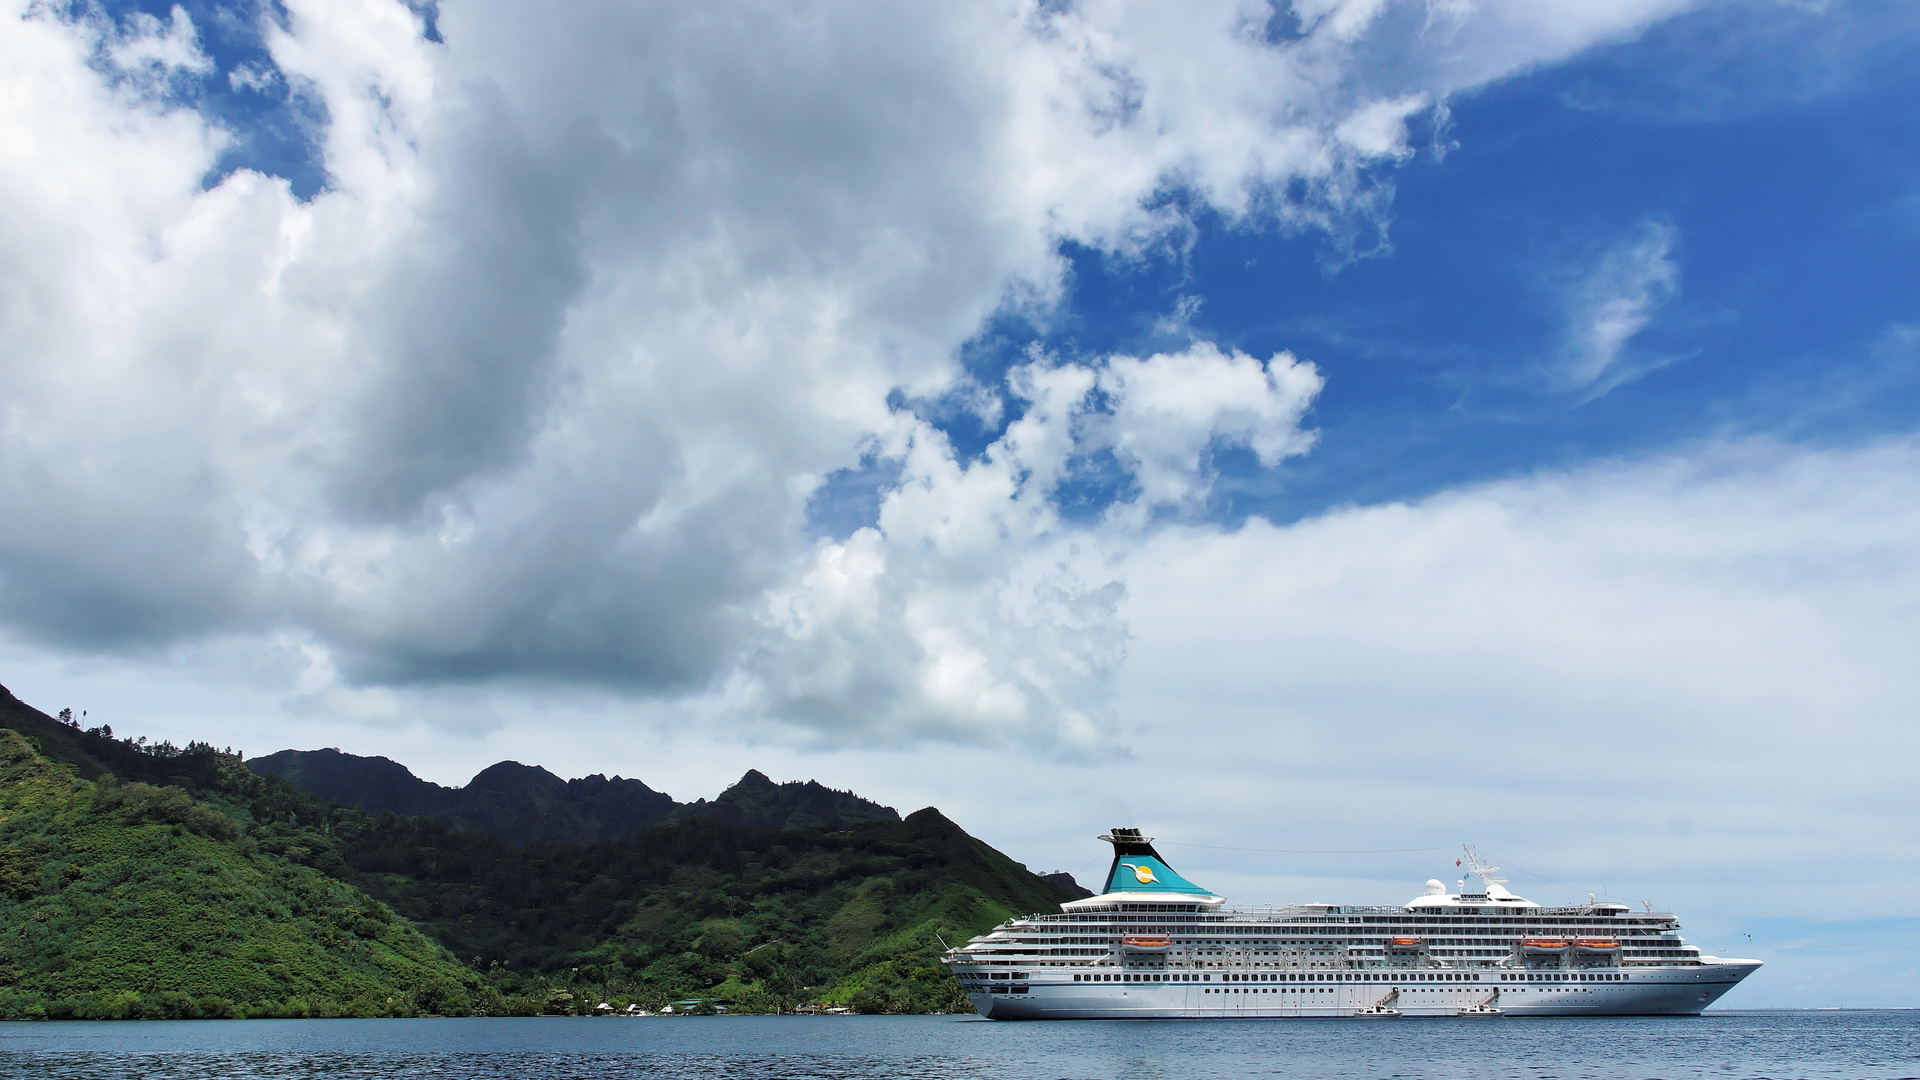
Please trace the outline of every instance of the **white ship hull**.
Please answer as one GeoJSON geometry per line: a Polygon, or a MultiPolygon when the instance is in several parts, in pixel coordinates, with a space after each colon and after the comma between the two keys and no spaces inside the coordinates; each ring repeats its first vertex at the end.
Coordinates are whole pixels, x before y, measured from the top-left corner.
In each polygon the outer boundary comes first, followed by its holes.
{"type": "Polygon", "coordinates": [[[1338,983],[1321,985],[1086,984],[1052,980],[1035,974],[1022,993],[981,993],[968,995],[981,1017],[1009,1020],[1074,1019],[1310,1019],[1391,1017],[1530,1016],[1687,1016],[1700,1014],[1760,965],[1753,961],[1708,961],[1695,968],[1629,972],[1620,981],[1511,984],[1338,983]]]}

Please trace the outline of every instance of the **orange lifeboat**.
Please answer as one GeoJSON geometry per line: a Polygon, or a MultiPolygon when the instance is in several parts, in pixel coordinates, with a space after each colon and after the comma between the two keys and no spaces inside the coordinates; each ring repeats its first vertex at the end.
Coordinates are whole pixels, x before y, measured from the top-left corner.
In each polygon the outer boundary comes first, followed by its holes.
{"type": "Polygon", "coordinates": [[[1556,953],[1565,952],[1569,946],[1567,941],[1561,939],[1543,938],[1523,938],[1521,942],[1522,947],[1526,952],[1543,953],[1556,953]]]}
{"type": "Polygon", "coordinates": [[[1574,941],[1573,945],[1576,950],[1588,953],[1610,953],[1617,952],[1620,947],[1619,943],[1613,939],[1593,938],[1579,938],[1574,941]]]}
{"type": "Polygon", "coordinates": [[[1390,941],[1391,946],[1397,948],[1414,948],[1419,947],[1422,943],[1422,939],[1418,937],[1392,937],[1390,941]]]}
{"type": "Polygon", "coordinates": [[[1172,946],[1172,941],[1170,937],[1157,935],[1130,935],[1121,937],[1121,943],[1123,947],[1131,951],[1140,952],[1164,952],[1172,946]]]}

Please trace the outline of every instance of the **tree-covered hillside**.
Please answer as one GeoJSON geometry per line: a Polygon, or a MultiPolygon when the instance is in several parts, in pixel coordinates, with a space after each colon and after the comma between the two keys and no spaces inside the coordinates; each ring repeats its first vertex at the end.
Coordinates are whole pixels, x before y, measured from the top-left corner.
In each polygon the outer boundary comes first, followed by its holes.
{"type": "Polygon", "coordinates": [[[748,829],[706,819],[655,827],[627,840],[570,848],[514,849],[484,835],[451,832],[419,819],[336,820],[334,831],[369,890],[412,918],[456,953],[490,972],[540,972],[557,985],[580,984],[603,998],[650,1003],[712,994],[760,1010],[806,1003],[847,1004],[865,1011],[919,1012],[966,1007],[955,982],[936,962],[941,934],[951,941],[985,930],[1014,914],[1056,909],[1064,894],[928,808],[895,823],[870,823],[839,831],[748,829]]]}
{"type": "Polygon", "coordinates": [[[264,853],[240,820],[191,798],[179,787],[120,781],[104,775],[92,782],[45,757],[21,734],[0,728],[0,1015],[6,1018],[375,1015],[462,1012],[488,1004],[490,990],[403,919],[356,889],[310,868],[264,853]]]}
{"type": "Polygon", "coordinates": [[[386,1014],[390,1012],[525,1013],[699,998],[728,1001],[736,1011],[768,1011],[810,1002],[884,1013],[966,1008],[955,982],[937,962],[942,934],[950,943],[1023,912],[1052,910],[1078,890],[1041,879],[929,808],[905,818],[847,824],[842,815],[874,805],[812,784],[776,785],[755,773],[690,819],[677,815],[625,838],[582,845],[514,846],[495,833],[323,802],[280,778],[254,776],[235,755],[204,745],[149,744],[50,718],[0,690],[0,725],[13,757],[0,779],[0,951],[0,1014],[17,1016],[386,1014]],[[724,817],[807,825],[782,829],[739,824],[724,817]],[[49,754],[36,755],[16,731],[33,737],[49,754]]]}

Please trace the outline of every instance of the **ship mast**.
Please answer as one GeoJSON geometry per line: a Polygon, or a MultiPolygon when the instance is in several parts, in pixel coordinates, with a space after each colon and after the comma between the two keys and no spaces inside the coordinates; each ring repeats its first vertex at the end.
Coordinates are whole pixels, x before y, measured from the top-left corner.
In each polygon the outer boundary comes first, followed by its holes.
{"type": "Polygon", "coordinates": [[[1505,885],[1509,879],[1493,877],[1501,868],[1489,864],[1480,856],[1472,845],[1463,845],[1467,869],[1482,879],[1483,885],[1482,892],[1491,895],[1505,894],[1507,890],[1501,889],[1497,894],[1494,887],[1505,885]]]}

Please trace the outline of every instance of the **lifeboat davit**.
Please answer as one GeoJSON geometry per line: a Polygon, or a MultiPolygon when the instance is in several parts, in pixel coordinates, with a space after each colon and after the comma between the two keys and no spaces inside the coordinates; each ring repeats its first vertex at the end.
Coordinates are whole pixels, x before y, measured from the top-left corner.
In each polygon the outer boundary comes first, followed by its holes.
{"type": "Polygon", "coordinates": [[[1130,951],[1139,952],[1164,952],[1172,946],[1172,939],[1166,936],[1150,935],[1130,935],[1121,937],[1121,945],[1130,951]]]}
{"type": "Polygon", "coordinates": [[[1564,953],[1569,947],[1568,942],[1560,939],[1542,938],[1524,938],[1521,942],[1522,947],[1525,951],[1533,953],[1564,953]]]}
{"type": "Polygon", "coordinates": [[[1574,948],[1579,951],[1589,953],[1613,953],[1619,951],[1620,943],[1612,939],[1592,938],[1581,938],[1574,941],[1574,948]]]}

